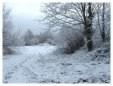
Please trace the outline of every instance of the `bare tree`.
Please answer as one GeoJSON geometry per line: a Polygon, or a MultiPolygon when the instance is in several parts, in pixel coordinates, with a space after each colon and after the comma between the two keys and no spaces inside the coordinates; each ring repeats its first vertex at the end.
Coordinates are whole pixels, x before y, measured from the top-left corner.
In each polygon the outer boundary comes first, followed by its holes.
{"type": "Polygon", "coordinates": [[[31,41],[34,36],[31,30],[27,30],[24,36],[24,39],[25,45],[32,45],[32,41],[31,41]]]}
{"type": "Polygon", "coordinates": [[[94,14],[92,10],[92,4],[90,3],[86,4],[85,2],[85,4],[81,4],[82,12],[82,14],[84,22],[85,36],[86,36],[87,46],[89,51],[92,50],[93,45],[92,40],[92,20],[94,16],[94,14]],[[88,7],[85,6],[88,5],[88,7]],[[87,15],[86,13],[87,11],[87,15]]]}
{"type": "Polygon", "coordinates": [[[11,18],[11,9],[9,8],[4,4],[3,5],[3,54],[10,54],[15,53],[8,47],[11,46],[13,44],[12,41],[12,36],[11,32],[13,28],[13,26],[11,18]]]}
{"type": "Polygon", "coordinates": [[[110,6],[107,6],[111,4],[106,3],[100,3],[102,4],[98,4],[98,10],[97,14],[98,20],[98,25],[100,32],[101,37],[103,42],[105,42],[106,38],[107,33],[106,35],[107,29],[109,26],[108,27],[107,23],[110,23],[110,19],[108,18],[110,18],[110,14],[109,9],[110,6]],[[108,12],[107,10],[108,8],[108,12]]]}
{"type": "Polygon", "coordinates": [[[11,9],[9,9],[4,3],[3,8],[3,46],[10,46],[11,44],[11,39],[12,41],[11,36],[11,32],[13,27],[10,13],[11,13],[11,9]]]}
{"type": "Polygon", "coordinates": [[[92,50],[93,46],[92,37],[92,21],[95,14],[95,12],[97,8],[97,4],[93,3],[95,4],[89,3],[48,3],[50,4],[46,4],[46,7],[44,11],[46,13],[46,17],[45,17],[47,25],[48,23],[50,28],[55,27],[57,26],[62,27],[66,25],[66,26],[71,27],[68,29],[76,29],[77,24],[78,25],[80,25],[84,26],[84,33],[86,41],[86,44],[89,51],[92,50]]]}

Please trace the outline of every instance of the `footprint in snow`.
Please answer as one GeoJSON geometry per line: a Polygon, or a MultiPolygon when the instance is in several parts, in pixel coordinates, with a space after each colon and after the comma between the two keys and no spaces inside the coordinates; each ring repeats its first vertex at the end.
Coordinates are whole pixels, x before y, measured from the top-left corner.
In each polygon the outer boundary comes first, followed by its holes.
{"type": "Polygon", "coordinates": [[[78,72],[80,75],[84,73],[81,71],[75,71],[78,72]]]}
{"type": "Polygon", "coordinates": [[[61,63],[61,65],[65,66],[69,66],[73,64],[71,63],[61,63]]]}

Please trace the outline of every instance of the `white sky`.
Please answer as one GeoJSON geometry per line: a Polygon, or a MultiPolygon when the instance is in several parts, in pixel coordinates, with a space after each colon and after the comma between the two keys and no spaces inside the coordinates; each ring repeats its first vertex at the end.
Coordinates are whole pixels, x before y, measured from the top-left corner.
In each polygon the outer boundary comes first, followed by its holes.
{"type": "MultiPolygon", "coordinates": [[[[54,2],[59,1],[57,2],[61,1],[59,2],[71,1],[69,2],[74,1],[78,1],[76,0],[2,0],[5,2],[9,4],[13,9],[12,9],[14,13],[15,11],[15,15],[21,15],[25,16],[23,15],[27,16],[32,15],[33,16],[37,16],[38,14],[38,16],[42,15],[40,11],[40,7],[42,4],[40,3],[45,2],[50,2],[48,1],[52,2],[50,1],[54,2]]],[[[108,0],[88,0],[91,1],[110,1],[108,0]]],[[[81,1],[89,1],[87,0],[78,0],[81,1]]]]}
{"type": "Polygon", "coordinates": [[[39,0],[4,0],[4,2],[8,4],[10,8],[11,7],[12,8],[12,12],[16,15],[29,16],[33,15],[31,16],[37,16],[38,14],[38,16],[42,15],[40,11],[41,1],[39,0]]]}

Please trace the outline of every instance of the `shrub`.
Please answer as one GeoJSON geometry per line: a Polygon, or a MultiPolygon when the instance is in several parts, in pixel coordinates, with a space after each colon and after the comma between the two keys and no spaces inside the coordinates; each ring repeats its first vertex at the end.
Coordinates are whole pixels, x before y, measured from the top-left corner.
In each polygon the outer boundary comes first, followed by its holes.
{"type": "Polygon", "coordinates": [[[14,51],[10,48],[8,47],[4,47],[3,50],[3,55],[10,54],[14,54],[14,51]]]}
{"type": "Polygon", "coordinates": [[[70,40],[65,48],[64,53],[69,53],[67,54],[71,53],[74,53],[75,50],[77,50],[85,44],[84,39],[82,36],[78,35],[75,37],[75,40],[70,40]]]}
{"type": "Polygon", "coordinates": [[[58,32],[54,38],[56,45],[58,45],[61,50],[62,48],[64,53],[69,53],[67,54],[72,53],[73,53],[73,52],[81,47],[85,44],[84,37],[82,31],[81,30],[83,29],[77,29],[75,28],[74,30],[70,28],[66,27],[63,27],[59,32],[59,34],[58,32]]]}

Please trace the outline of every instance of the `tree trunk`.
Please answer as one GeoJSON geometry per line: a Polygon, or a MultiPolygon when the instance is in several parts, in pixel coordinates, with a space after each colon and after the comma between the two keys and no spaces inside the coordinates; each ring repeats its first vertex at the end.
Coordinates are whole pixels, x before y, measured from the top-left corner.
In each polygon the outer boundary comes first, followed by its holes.
{"type": "Polygon", "coordinates": [[[91,26],[89,25],[85,25],[85,32],[86,40],[86,44],[89,52],[90,51],[91,51],[93,46],[92,37],[91,26]]]}
{"type": "Polygon", "coordinates": [[[85,34],[87,43],[86,41],[86,44],[89,52],[90,51],[91,51],[93,47],[92,36],[92,16],[93,18],[91,7],[91,3],[88,3],[88,17],[86,17],[86,23],[84,24],[85,34]]]}
{"type": "Polygon", "coordinates": [[[105,42],[105,21],[104,17],[105,13],[105,4],[103,2],[103,6],[102,17],[102,32],[101,37],[102,35],[102,41],[105,42]]]}

